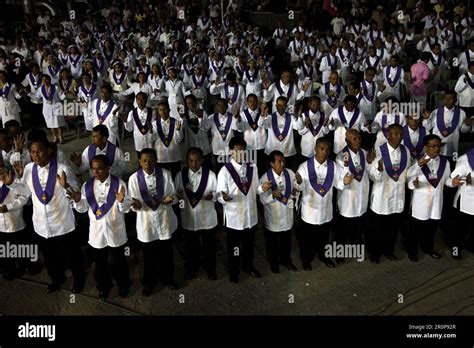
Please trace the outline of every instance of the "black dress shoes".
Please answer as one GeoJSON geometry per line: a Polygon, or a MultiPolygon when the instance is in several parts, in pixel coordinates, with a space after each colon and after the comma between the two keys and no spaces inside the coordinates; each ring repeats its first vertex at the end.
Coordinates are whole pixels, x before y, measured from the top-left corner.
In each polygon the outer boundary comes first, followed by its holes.
{"type": "Polygon", "coordinates": [[[303,263],[303,269],[306,271],[311,271],[312,269],[312,267],[310,263],[303,263]]]}
{"type": "Polygon", "coordinates": [[[418,256],[416,255],[408,255],[409,260],[413,262],[418,262],[418,256]]]}
{"type": "Polygon", "coordinates": [[[393,254],[389,254],[385,255],[389,261],[397,261],[398,259],[398,258],[395,254],[391,253],[393,254]]]}
{"type": "Polygon", "coordinates": [[[261,278],[262,276],[260,272],[254,267],[250,267],[252,268],[242,268],[242,271],[249,274],[252,277],[257,278],[261,278]]]}
{"type": "Polygon", "coordinates": [[[61,289],[61,288],[60,284],[56,283],[52,283],[46,288],[46,292],[49,293],[53,293],[61,289]]]}
{"type": "Polygon", "coordinates": [[[166,287],[172,290],[178,290],[179,288],[178,284],[177,283],[173,278],[172,280],[171,280],[166,283],[166,287]]]}
{"type": "Polygon", "coordinates": [[[336,267],[335,263],[331,260],[329,259],[325,259],[323,262],[327,267],[332,268],[336,267]]]}
{"type": "Polygon", "coordinates": [[[431,257],[435,259],[440,259],[442,257],[441,254],[436,251],[432,251],[430,254],[431,257]]]}
{"type": "Polygon", "coordinates": [[[285,266],[288,270],[292,272],[296,272],[298,270],[296,266],[294,264],[290,263],[288,264],[285,265],[285,266]]]}

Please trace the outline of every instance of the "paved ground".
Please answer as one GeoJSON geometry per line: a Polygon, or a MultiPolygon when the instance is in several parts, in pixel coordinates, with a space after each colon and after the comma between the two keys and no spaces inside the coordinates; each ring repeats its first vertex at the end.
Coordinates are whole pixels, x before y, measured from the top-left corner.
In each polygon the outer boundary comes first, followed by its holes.
{"type": "MultiPolygon", "coordinates": [[[[0,280],[0,313],[7,315],[249,315],[363,315],[371,314],[382,315],[474,315],[474,255],[466,253],[463,261],[453,261],[448,255],[449,249],[438,239],[437,246],[442,249],[444,256],[440,261],[420,254],[420,262],[412,264],[398,245],[397,253],[402,260],[393,262],[383,259],[379,265],[351,260],[333,269],[328,269],[318,261],[313,262],[313,271],[305,272],[301,268],[294,240],[293,260],[300,270],[293,274],[283,268],[280,274],[272,274],[266,261],[262,230],[258,230],[256,244],[255,265],[264,274],[262,279],[253,279],[242,273],[240,284],[231,284],[227,277],[223,234],[219,234],[218,281],[210,282],[203,271],[196,280],[184,282],[184,266],[180,251],[182,245],[178,242],[175,254],[176,278],[182,288],[176,291],[159,288],[148,298],[142,298],[140,285],[141,253],[133,249],[129,261],[133,284],[129,298],[118,298],[117,287],[113,288],[110,298],[106,302],[98,301],[93,276],[93,266],[87,270],[86,290],[81,294],[74,296],[69,290],[72,284],[69,278],[62,291],[48,295],[45,290],[48,279],[45,270],[39,275],[11,281],[0,280]]],[[[83,148],[88,144],[89,139],[73,140],[62,147],[66,153],[83,148]]],[[[130,151],[132,160],[130,167],[134,166],[135,153],[129,136],[122,143],[123,151],[130,151]]]]}

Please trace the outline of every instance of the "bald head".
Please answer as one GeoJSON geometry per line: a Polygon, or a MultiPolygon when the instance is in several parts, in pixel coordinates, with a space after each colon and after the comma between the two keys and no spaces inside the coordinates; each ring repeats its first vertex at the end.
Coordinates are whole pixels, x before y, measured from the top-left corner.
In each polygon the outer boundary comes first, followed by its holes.
{"type": "Polygon", "coordinates": [[[345,138],[349,148],[354,152],[360,151],[359,150],[361,146],[361,137],[359,132],[355,129],[348,129],[346,133],[346,137],[345,138]]]}

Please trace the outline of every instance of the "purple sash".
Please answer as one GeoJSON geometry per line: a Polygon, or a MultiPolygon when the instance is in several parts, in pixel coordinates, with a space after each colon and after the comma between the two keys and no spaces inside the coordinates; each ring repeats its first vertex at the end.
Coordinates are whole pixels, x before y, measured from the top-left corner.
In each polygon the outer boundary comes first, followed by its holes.
{"type": "Polygon", "coordinates": [[[469,50],[468,48],[465,52],[465,55],[467,64],[469,64],[470,60],[470,55],[469,50]]]}
{"type": "MultiPolygon", "coordinates": [[[[337,97],[330,97],[328,96],[328,100],[327,100],[330,106],[334,108],[336,106],[337,102],[337,97]]],[[[324,84],[325,88],[325,92],[327,96],[329,94],[330,90],[330,82],[328,82],[324,84]]],[[[336,84],[336,91],[339,97],[341,90],[341,86],[340,84],[336,84]]]]}
{"type": "Polygon", "coordinates": [[[176,120],[175,119],[170,117],[169,119],[170,121],[169,131],[167,136],[164,135],[161,123],[161,118],[157,119],[156,123],[157,125],[157,132],[163,144],[167,147],[169,146],[173,138],[175,127],[176,120]]]}
{"type": "Polygon", "coordinates": [[[308,72],[307,68],[306,70],[305,64],[302,64],[302,70],[305,77],[310,77],[312,80],[314,68],[311,66],[308,72]]]}
{"type": "Polygon", "coordinates": [[[454,111],[451,125],[450,127],[446,127],[446,125],[444,121],[444,106],[439,106],[437,112],[437,126],[443,137],[447,137],[448,136],[455,130],[458,125],[460,118],[460,111],[459,107],[454,106],[454,111]],[[449,133],[446,135],[442,134],[445,132],[449,133]]]}
{"type": "MultiPolygon", "coordinates": [[[[385,137],[386,139],[387,137],[388,123],[387,116],[388,115],[384,114],[383,113],[381,121],[382,131],[385,137]]],[[[401,115],[397,114],[395,116],[394,124],[400,124],[400,116],[401,115]]]]}
{"type": "Polygon", "coordinates": [[[104,61],[102,58],[98,60],[96,59],[94,59],[93,64],[96,69],[98,72],[102,72],[102,70],[104,66],[104,61]]]}
{"type": "Polygon", "coordinates": [[[391,162],[390,156],[388,151],[388,147],[387,143],[384,143],[384,144],[380,146],[380,149],[385,169],[387,173],[394,181],[398,181],[398,179],[401,174],[404,170],[407,164],[407,155],[403,145],[400,145],[401,158],[400,161],[400,167],[395,170],[391,162]]]}
{"type": "Polygon", "coordinates": [[[161,167],[155,165],[156,187],[156,195],[152,196],[149,194],[144,175],[143,169],[140,168],[137,172],[137,179],[140,192],[143,200],[152,210],[156,211],[161,203],[163,199],[164,195],[164,184],[163,171],[161,167]]]}
{"type": "Polygon", "coordinates": [[[335,169],[334,164],[331,160],[327,159],[327,172],[326,177],[322,185],[318,183],[317,176],[314,163],[315,159],[314,156],[307,161],[307,167],[309,178],[311,185],[316,192],[323,198],[331,188],[333,182],[335,169]]]}
{"type": "Polygon", "coordinates": [[[63,92],[69,92],[69,89],[72,83],[72,79],[69,79],[67,82],[66,86],[64,86],[64,82],[63,81],[65,80],[61,79],[59,82],[59,86],[63,92]]]}
{"type": "Polygon", "coordinates": [[[423,150],[424,146],[423,144],[423,140],[426,134],[426,129],[422,126],[420,125],[418,129],[419,129],[419,136],[417,144],[412,144],[411,139],[409,133],[409,127],[410,126],[406,125],[403,130],[403,142],[410,152],[410,153],[413,158],[419,159],[423,156],[424,152],[423,150]]]}
{"type": "Polygon", "coordinates": [[[7,98],[9,94],[11,89],[11,85],[7,83],[8,84],[5,84],[3,88],[0,91],[0,97],[5,98],[7,98]]]}
{"type": "Polygon", "coordinates": [[[368,100],[368,101],[373,102],[375,95],[375,83],[372,81],[371,80],[372,92],[374,94],[370,95],[369,93],[364,79],[361,84],[362,84],[362,88],[364,97],[368,100]]]}
{"type": "Polygon", "coordinates": [[[202,198],[206,188],[209,176],[209,169],[205,167],[202,167],[202,173],[200,183],[195,193],[191,188],[190,190],[189,186],[188,167],[184,167],[182,170],[182,178],[183,184],[187,198],[193,208],[195,208],[202,198]]]}
{"type": "Polygon", "coordinates": [[[81,58],[81,55],[79,54],[76,59],[72,58],[72,55],[69,55],[69,60],[74,68],[76,68],[77,63],[78,63],[81,58]]]}
{"type": "Polygon", "coordinates": [[[370,56],[366,58],[366,62],[368,67],[372,67],[377,68],[378,64],[379,65],[381,58],[380,56],[375,56],[377,57],[375,62],[373,65],[370,61],[370,56]]]}
{"type": "Polygon", "coordinates": [[[37,199],[44,205],[48,204],[54,196],[55,186],[57,178],[57,162],[55,158],[51,157],[49,164],[48,179],[44,190],[43,190],[39,180],[38,173],[38,165],[34,163],[32,170],[32,182],[37,199]]]}
{"type": "Polygon", "coordinates": [[[239,67],[241,66],[237,65],[236,64],[235,69],[237,73],[240,77],[241,79],[244,75],[244,71],[239,67]]]}
{"type": "Polygon", "coordinates": [[[253,168],[250,163],[243,164],[241,165],[246,165],[247,167],[246,175],[247,181],[246,183],[242,183],[239,175],[232,164],[233,163],[227,162],[225,166],[236,184],[241,192],[245,195],[247,195],[249,190],[250,189],[253,177],[253,168]]]}
{"type": "Polygon", "coordinates": [[[405,33],[397,32],[395,34],[400,44],[404,39],[405,39],[406,35],[405,33]],[[400,34],[402,34],[402,36],[400,37],[399,33],[400,34]]]}
{"type": "Polygon", "coordinates": [[[470,78],[467,72],[465,75],[465,76],[467,80],[468,83],[473,90],[474,88],[474,83],[470,78]]]}
{"type": "Polygon", "coordinates": [[[258,73],[255,69],[254,72],[252,75],[249,73],[249,70],[246,70],[245,73],[245,75],[248,81],[252,83],[254,82],[258,75],[258,73]]]}
{"type": "Polygon", "coordinates": [[[229,87],[227,83],[224,86],[224,91],[225,99],[227,99],[231,105],[235,103],[237,99],[239,91],[239,87],[237,83],[234,87],[234,92],[232,98],[229,97],[229,87]]]}
{"type": "Polygon", "coordinates": [[[65,65],[67,64],[68,56],[69,55],[65,55],[61,53],[58,56],[58,57],[64,66],[65,65]]]}
{"type": "Polygon", "coordinates": [[[362,27],[363,26],[359,25],[360,28],[358,29],[356,28],[356,24],[353,24],[352,27],[354,31],[354,32],[356,35],[360,35],[362,27]]]}
{"type": "Polygon", "coordinates": [[[94,84],[92,84],[88,92],[85,86],[86,85],[81,85],[81,89],[84,95],[89,99],[91,99],[94,94],[96,89],[96,85],[94,84]]]}
{"type": "Polygon", "coordinates": [[[360,149],[358,153],[361,161],[360,167],[355,167],[351,156],[350,153],[348,146],[346,146],[342,151],[346,153],[347,153],[349,160],[349,169],[352,174],[353,174],[355,179],[360,182],[362,179],[364,174],[365,166],[365,156],[363,150],[360,149]]]}
{"type": "Polygon", "coordinates": [[[255,122],[252,118],[247,108],[246,110],[245,108],[244,112],[244,116],[245,114],[248,123],[251,128],[255,131],[257,130],[258,126],[258,124],[257,124],[260,117],[260,112],[258,112],[256,117],[255,122]]]}
{"type": "Polygon", "coordinates": [[[29,77],[31,84],[35,87],[33,88],[37,89],[41,83],[42,75],[40,72],[38,75],[38,79],[35,79],[32,73],[29,73],[29,77]]]}
{"type": "Polygon", "coordinates": [[[146,75],[147,77],[150,73],[150,66],[148,65],[145,66],[145,71],[142,66],[138,65],[137,69],[137,73],[142,72],[144,72],[146,75]]]}
{"type": "Polygon", "coordinates": [[[52,102],[53,100],[54,95],[55,91],[55,87],[54,85],[50,85],[49,93],[46,92],[46,89],[44,85],[42,85],[41,90],[43,96],[47,101],[52,102]]]}
{"type": "Polygon", "coordinates": [[[438,58],[437,59],[433,57],[433,54],[431,54],[430,57],[430,59],[433,65],[438,66],[441,64],[442,55],[438,55],[438,58]]]}
{"type": "Polygon", "coordinates": [[[357,106],[354,110],[354,112],[349,124],[347,122],[347,120],[343,111],[344,106],[342,105],[338,107],[338,114],[341,121],[343,125],[347,125],[348,124],[348,128],[352,128],[359,116],[359,109],[357,106]]]}
{"type": "Polygon", "coordinates": [[[51,65],[48,65],[48,71],[50,75],[50,76],[55,77],[56,77],[59,71],[60,71],[61,65],[58,64],[55,68],[51,67],[51,65]]]}
{"type": "Polygon", "coordinates": [[[220,127],[220,123],[218,115],[218,113],[215,113],[213,119],[214,117],[214,122],[217,129],[220,133],[223,141],[225,141],[230,130],[232,122],[232,114],[228,113],[227,114],[227,118],[224,130],[221,130],[220,127]]]}
{"type": "MultiPolygon", "coordinates": [[[[320,116],[317,127],[315,128],[312,121],[310,120],[309,127],[308,127],[314,137],[318,134],[323,126],[325,119],[325,115],[321,110],[319,116],[320,116]]],[[[310,118],[309,113],[309,110],[305,112],[305,116],[308,118],[310,118]]]]}
{"type": "Polygon", "coordinates": [[[10,190],[8,186],[5,184],[4,183],[0,189],[0,204],[4,204],[3,203],[7,196],[10,190]]]}
{"type": "Polygon", "coordinates": [[[110,54],[108,54],[105,50],[104,48],[103,52],[104,56],[108,62],[111,62],[112,59],[114,54],[114,51],[110,52],[110,54]]]}
{"type": "MultiPolygon", "coordinates": [[[[107,141],[107,147],[106,154],[105,154],[109,161],[110,166],[112,166],[114,162],[115,158],[116,150],[116,145],[112,144],[111,142],[107,141]]],[[[96,155],[97,147],[97,145],[93,144],[92,144],[88,146],[88,159],[90,164],[92,160],[96,155]]]]}
{"type": "Polygon", "coordinates": [[[379,38],[380,38],[381,35],[380,31],[377,31],[377,36],[375,39],[373,36],[373,30],[370,30],[369,33],[369,38],[373,46],[374,44],[375,46],[375,40],[379,38]]]}
{"type": "Polygon", "coordinates": [[[474,149],[470,149],[466,154],[468,162],[472,170],[474,171],[474,149]]]}
{"type": "Polygon", "coordinates": [[[386,77],[387,81],[392,88],[394,87],[400,78],[401,74],[401,69],[398,65],[396,68],[396,73],[393,81],[390,77],[390,73],[391,67],[387,67],[386,70],[386,77]]]}
{"type": "Polygon", "coordinates": [[[278,126],[277,118],[278,116],[276,112],[274,112],[271,117],[272,117],[272,128],[275,135],[281,143],[285,138],[287,136],[290,129],[291,121],[291,117],[289,113],[285,112],[285,123],[283,131],[282,130],[281,134],[278,126]]]}
{"type": "Polygon", "coordinates": [[[147,112],[147,116],[146,121],[144,125],[142,124],[138,115],[138,108],[134,108],[132,112],[133,117],[136,125],[139,131],[144,135],[148,132],[149,128],[148,127],[151,123],[152,118],[152,114],[153,112],[151,108],[147,107],[146,106],[147,112]]]}
{"type": "Polygon", "coordinates": [[[98,204],[94,194],[94,181],[97,179],[93,177],[86,182],[85,187],[86,198],[90,207],[95,215],[96,220],[100,219],[106,215],[112,207],[116,199],[115,194],[118,190],[119,186],[119,180],[115,175],[110,175],[111,177],[109,190],[106,202],[100,206],[98,204]]]}
{"type": "Polygon", "coordinates": [[[97,101],[96,106],[96,113],[100,123],[103,123],[106,119],[112,110],[114,106],[114,104],[112,100],[109,100],[109,102],[108,106],[103,115],[100,114],[100,105],[102,101],[102,100],[100,97],[97,101]]]}
{"type": "Polygon", "coordinates": [[[437,187],[444,173],[446,166],[447,162],[447,158],[444,156],[439,156],[440,161],[436,176],[436,178],[434,178],[430,179],[430,170],[427,164],[424,165],[421,169],[426,178],[431,185],[435,188],[437,187]]]}
{"type": "Polygon", "coordinates": [[[218,68],[214,63],[214,61],[211,61],[211,66],[213,70],[216,75],[219,75],[221,70],[223,66],[223,64],[224,63],[220,62],[221,63],[218,68]]]}
{"type": "Polygon", "coordinates": [[[187,76],[191,76],[193,67],[192,65],[190,69],[189,70],[186,64],[181,65],[183,66],[183,69],[187,76]]]}
{"type": "Polygon", "coordinates": [[[126,76],[127,75],[123,72],[122,71],[121,76],[119,79],[116,75],[115,70],[112,74],[113,79],[117,85],[121,85],[126,76]]]}
{"type": "Polygon", "coordinates": [[[203,85],[205,80],[205,76],[203,75],[202,74],[201,79],[199,82],[196,78],[195,74],[192,74],[192,80],[194,84],[197,88],[201,88],[203,85]]]}
{"type": "MultiPolygon", "coordinates": [[[[279,201],[284,204],[287,204],[288,201],[292,192],[291,182],[289,172],[285,169],[284,168],[283,172],[285,180],[285,191],[283,195],[281,191],[280,194],[275,198],[279,201]]],[[[267,174],[268,180],[272,182],[272,190],[274,190],[278,188],[275,178],[273,174],[273,170],[270,168],[267,172],[267,174]]]]}
{"type": "Polygon", "coordinates": [[[275,83],[275,87],[278,91],[281,97],[282,96],[286,96],[288,100],[289,101],[293,92],[293,83],[291,82],[289,82],[288,87],[289,85],[288,91],[288,95],[286,95],[283,91],[282,87],[280,85],[281,80],[279,80],[279,81],[275,83]]]}
{"type": "Polygon", "coordinates": [[[330,68],[331,67],[332,69],[333,64],[335,64],[336,64],[336,68],[337,66],[337,56],[335,56],[335,61],[334,63],[331,61],[331,58],[329,52],[326,56],[327,62],[330,68]]]}
{"type": "Polygon", "coordinates": [[[348,48],[348,52],[347,56],[344,55],[342,51],[342,48],[340,48],[338,49],[339,55],[343,63],[346,58],[349,59],[351,55],[352,51],[349,49],[348,48]]]}

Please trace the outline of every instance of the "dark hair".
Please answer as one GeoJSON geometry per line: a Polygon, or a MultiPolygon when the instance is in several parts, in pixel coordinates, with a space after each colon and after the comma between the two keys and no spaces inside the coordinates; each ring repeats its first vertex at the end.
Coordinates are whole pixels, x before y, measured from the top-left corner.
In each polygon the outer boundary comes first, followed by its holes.
{"type": "Polygon", "coordinates": [[[320,144],[325,143],[331,145],[332,143],[330,138],[326,136],[325,136],[318,138],[316,141],[315,147],[318,147],[320,144]]]}
{"type": "Polygon", "coordinates": [[[198,147],[192,147],[190,148],[189,148],[186,155],[186,160],[192,154],[199,154],[200,158],[202,159],[204,156],[202,149],[198,147]]]}
{"type": "Polygon", "coordinates": [[[237,78],[236,74],[233,72],[229,72],[226,76],[226,80],[228,80],[235,81],[237,78]]]}
{"type": "Polygon", "coordinates": [[[473,65],[474,67],[474,61],[470,61],[468,65],[468,69],[470,69],[473,65]]]}
{"type": "Polygon", "coordinates": [[[279,100],[284,100],[286,104],[287,102],[288,104],[288,98],[284,96],[279,96],[276,100],[277,103],[279,100]]]}
{"type": "Polygon", "coordinates": [[[184,98],[185,100],[188,99],[192,99],[194,103],[197,103],[197,99],[195,95],[191,94],[188,95],[184,97],[186,98],[184,98]]]}
{"type": "Polygon", "coordinates": [[[448,90],[445,92],[445,96],[448,95],[450,95],[454,97],[454,99],[457,99],[457,93],[453,90],[448,90]]]}
{"type": "Polygon", "coordinates": [[[427,146],[430,141],[433,140],[437,140],[441,143],[442,142],[440,137],[438,135],[434,134],[429,134],[425,136],[423,140],[423,145],[426,146],[427,146]]]}
{"type": "Polygon", "coordinates": [[[141,159],[141,156],[145,154],[150,154],[155,158],[153,159],[157,160],[157,154],[155,150],[151,148],[144,148],[139,154],[139,159],[141,159]]]}
{"type": "Polygon", "coordinates": [[[253,97],[257,99],[258,102],[258,98],[257,95],[253,94],[255,93],[252,93],[248,94],[246,99],[248,102],[249,98],[253,97]]]}
{"type": "Polygon", "coordinates": [[[108,128],[104,125],[102,124],[96,125],[98,126],[93,127],[92,131],[95,132],[99,133],[102,136],[108,138],[109,136],[109,132],[108,128]]]}
{"type": "Polygon", "coordinates": [[[31,145],[34,143],[42,143],[44,144],[46,148],[51,148],[51,143],[48,141],[46,132],[44,130],[40,129],[35,129],[37,130],[32,130],[28,133],[27,138],[28,144],[27,146],[29,150],[31,149],[31,145]]]}
{"type": "Polygon", "coordinates": [[[229,149],[233,150],[237,144],[241,146],[246,147],[247,145],[246,141],[242,138],[238,137],[234,137],[230,139],[229,144],[229,149]]]}
{"type": "Polygon", "coordinates": [[[316,100],[321,103],[321,100],[319,96],[315,95],[311,95],[309,99],[309,103],[310,103],[314,100],[316,100]]]}
{"type": "Polygon", "coordinates": [[[169,111],[170,109],[170,108],[169,104],[167,100],[162,100],[158,102],[157,107],[158,107],[162,105],[166,106],[168,109],[169,111]]]}
{"type": "Polygon", "coordinates": [[[403,129],[403,127],[399,124],[398,124],[394,123],[396,124],[391,124],[387,129],[387,133],[391,131],[393,129],[397,128],[402,131],[403,129]]]}
{"type": "Polygon", "coordinates": [[[223,101],[226,105],[228,104],[228,100],[225,98],[223,98],[219,97],[216,102],[216,104],[221,101],[222,103],[223,101]]]}
{"type": "Polygon", "coordinates": [[[420,60],[426,62],[430,60],[431,54],[432,53],[426,52],[421,52],[420,56],[420,60]]]}
{"type": "Polygon", "coordinates": [[[348,103],[349,102],[355,102],[353,103],[357,104],[357,98],[355,96],[351,95],[347,95],[344,99],[344,104],[348,103]]]}
{"type": "Polygon", "coordinates": [[[372,73],[376,74],[376,69],[374,67],[370,66],[371,67],[367,67],[365,71],[365,75],[367,72],[374,72],[372,73]]]}
{"type": "Polygon", "coordinates": [[[113,91],[112,86],[109,84],[103,84],[101,87],[101,89],[105,89],[110,93],[114,92],[113,91]]]}
{"type": "Polygon", "coordinates": [[[282,152],[278,150],[273,150],[268,156],[268,163],[274,163],[276,158],[276,156],[280,156],[284,158],[284,154],[282,152]]]}
{"type": "Polygon", "coordinates": [[[136,98],[140,95],[144,97],[145,101],[145,103],[148,99],[148,95],[146,93],[142,92],[138,92],[135,97],[136,98]]]}
{"type": "Polygon", "coordinates": [[[20,124],[17,120],[13,119],[12,119],[4,123],[4,128],[8,129],[9,128],[18,128],[22,129],[21,125],[20,124]]]}
{"type": "Polygon", "coordinates": [[[110,162],[107,156],[103,154],[98,154],[100,155],[95,155],[92,159],[90,163],[91,167],[93,161],[102,161],[102,162],[106,168],[110,166],[110,162]]]}

